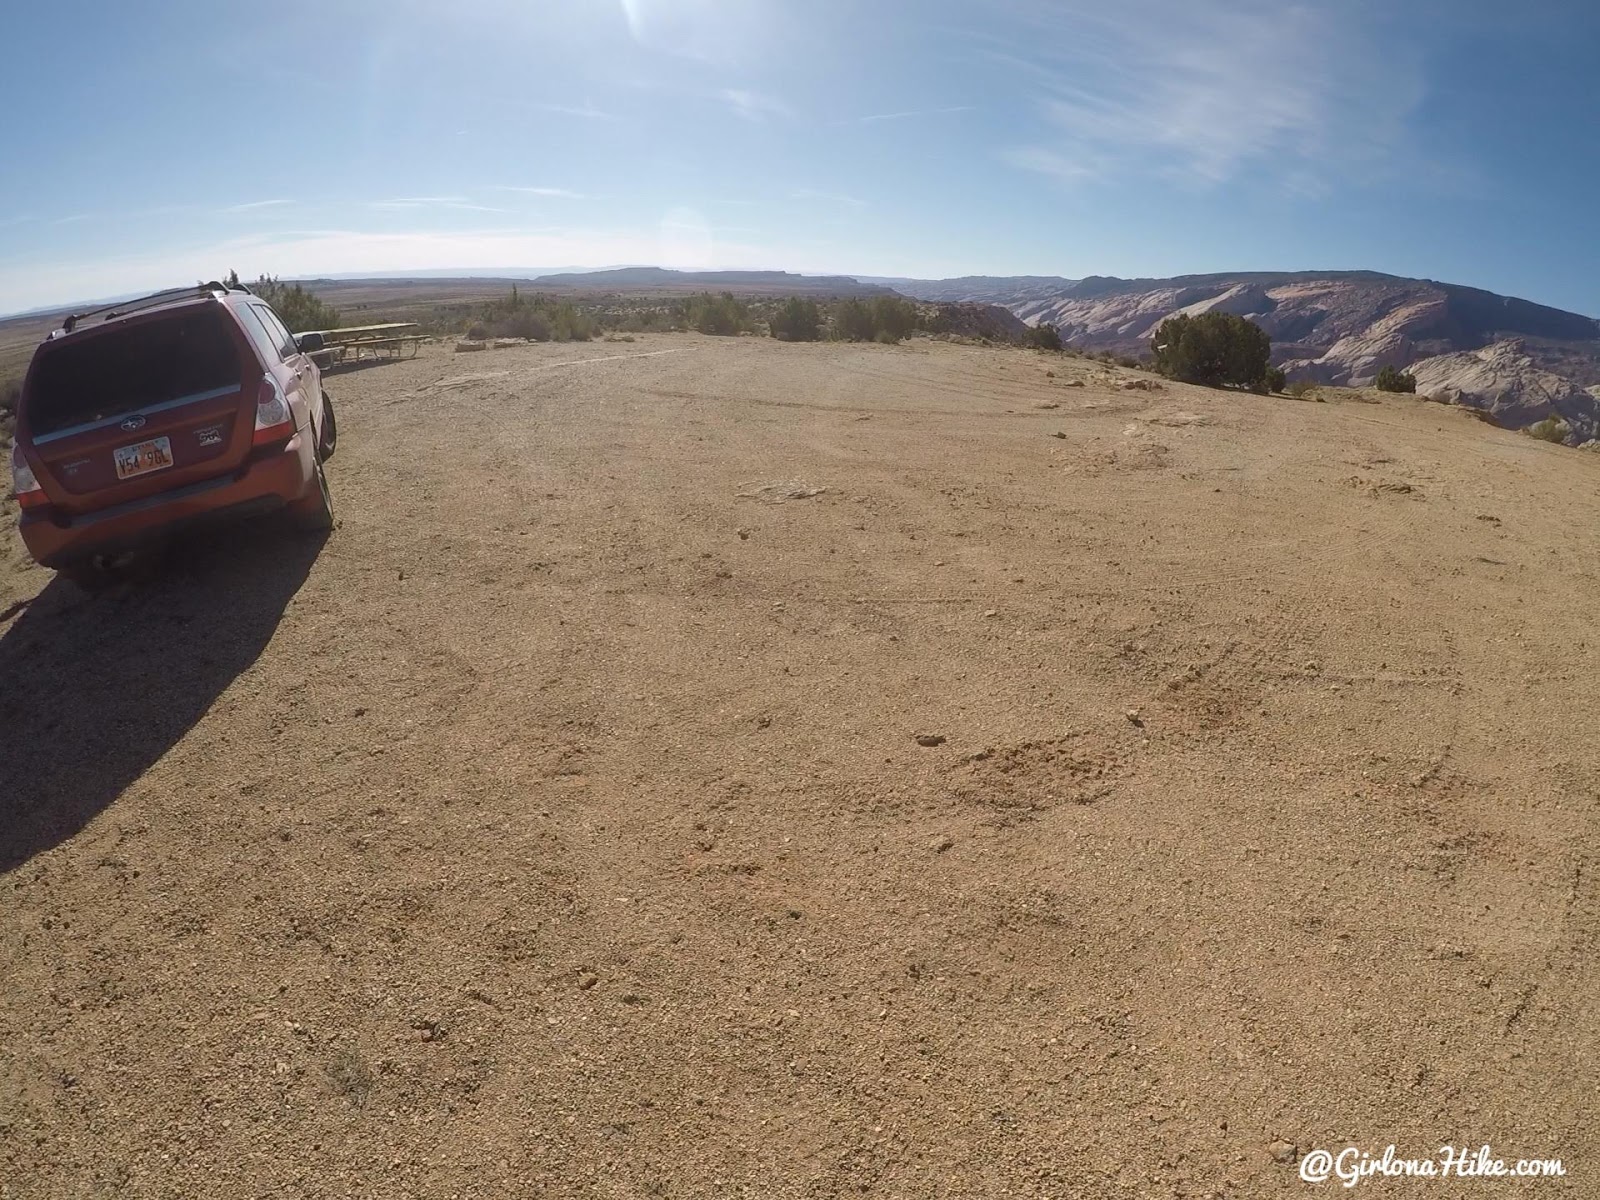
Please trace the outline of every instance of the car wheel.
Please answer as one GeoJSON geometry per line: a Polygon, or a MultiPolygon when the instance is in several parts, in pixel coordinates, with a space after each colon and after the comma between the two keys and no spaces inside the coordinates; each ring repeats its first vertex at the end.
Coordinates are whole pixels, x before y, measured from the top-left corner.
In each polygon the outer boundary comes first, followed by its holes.
{"type": "Polygon", "coordinates": [[[337,427],[334,408],[330,396],[324,391],[323,396],[324,415],[322,432],[317,447],[318,458],[325,462],[334,455],[337,441],[337,427]]]}
{"type": "Polygon", "coordinates": [[[307,532],[327,532],[334,528],[333,503],[321,460],[316,463],[316,485],[308,496],[292,505],[289,510],[291,518],[298,528],[307,532]]]}

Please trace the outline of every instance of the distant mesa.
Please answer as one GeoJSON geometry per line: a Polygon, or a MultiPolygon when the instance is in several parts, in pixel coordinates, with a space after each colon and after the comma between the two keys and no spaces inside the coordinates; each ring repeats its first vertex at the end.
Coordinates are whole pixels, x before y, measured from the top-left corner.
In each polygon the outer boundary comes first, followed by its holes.
{"type": "Polygon", "coordinates": [[[893,289],[844,276],[810,276],[780,271],[684,271],[654,267],[628,267],[601,271],[545,275],[532,280],[536,286],[591,291],[648,290],[694,291],[729,289],[749,293],[767,293],[787,295],[865,296],[891,294],[893,289]]]}

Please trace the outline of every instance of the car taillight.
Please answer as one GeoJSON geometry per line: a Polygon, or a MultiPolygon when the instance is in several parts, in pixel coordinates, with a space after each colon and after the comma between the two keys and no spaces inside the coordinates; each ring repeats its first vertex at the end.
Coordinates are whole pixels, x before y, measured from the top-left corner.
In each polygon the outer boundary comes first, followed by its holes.
{"type": "Polygon", "coordinates": [[[26,509],[43,507],[48,504],[48,500],[33,471],[27,462],[20,445],[14,443],[11,452],[11,462],[14,479],[14,492],[21,507],[26,509]]]}
{"type": "Polygon", "coordinates": [[[270,373],[263,376],[258,394],[252,445],[259,446],[285,440],[291,436],[294,430],[293,416],[286,398],[274,377],[270,373]]]}

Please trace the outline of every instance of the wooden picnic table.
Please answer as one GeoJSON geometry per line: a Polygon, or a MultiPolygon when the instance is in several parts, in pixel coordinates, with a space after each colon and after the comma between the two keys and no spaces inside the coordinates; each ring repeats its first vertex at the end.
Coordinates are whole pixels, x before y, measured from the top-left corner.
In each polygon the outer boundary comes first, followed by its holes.
{"type": "Polygon", "coordinates": [[[408,357],[414,357],[426,336],[414,331],[420,327],[417,322],[390,322],[370,325],[316,331],[323,339],[324,349],[311,357],[323,368],[348,361],[358,361],[364,352],[370,352],[374,357],[385,356],[399,357],[409,351],[408,357]]]}

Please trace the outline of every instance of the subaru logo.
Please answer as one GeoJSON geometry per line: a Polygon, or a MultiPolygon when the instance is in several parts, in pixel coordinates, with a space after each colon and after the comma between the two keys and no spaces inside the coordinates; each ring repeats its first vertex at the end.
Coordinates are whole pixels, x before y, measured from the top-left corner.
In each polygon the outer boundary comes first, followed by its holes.
{"type": "Polygon", "coordinates": [[[142,415],[135,414],[122,421],[119,427],[126,431],[135,431],[143,427],[146,423],[146,418],[142,415]]]}

